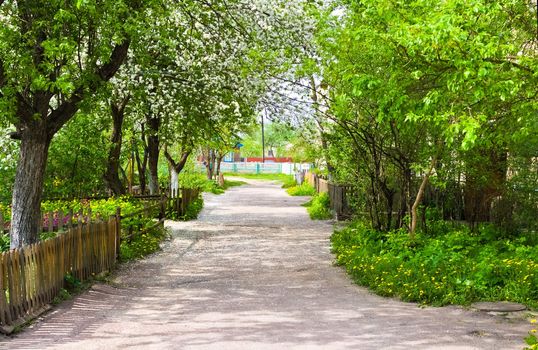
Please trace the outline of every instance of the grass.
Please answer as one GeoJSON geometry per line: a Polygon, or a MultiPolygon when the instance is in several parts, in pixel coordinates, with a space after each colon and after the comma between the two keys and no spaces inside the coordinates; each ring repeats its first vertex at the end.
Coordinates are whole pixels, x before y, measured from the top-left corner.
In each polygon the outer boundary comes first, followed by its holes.
{"type": "Polygon", "coordinates": [[[315,195],[311,200],[303,204],[303,206],[307,207],[307,210],[311,219],[314,220],[328,220],[332,218],[332,214],[330,210],[330,206],[329,197],[327,193],[321,193],[315,195]]]}
{"type": "Polygon", "coordinates": [[[187,208],[185,215],[181,219],[185,221],[193,220],[197,219],[199,214],[203,208],[204,204],[203,198],[200,195],[198,198],[191,202],[187,208]]]}
{"type": "Polygon", "coordinates": [[[466,227],[454,228],[439,222],[435,230],[427,234],[419,233],[415,240],[411,240],[404,230],[381,232],[372,229],[359,221],[342,230],[335,231],[331,239],[333,248],[338,264],[343,266],[358,284],[366,286],[379,295],[398,297],[403,300],[439,306],[450,304],[466,305],[478,301],[510,301],[522,303],[532,308],[538,308],[538,245],[532,243],[525,237],[503,237],[490,226],[485,226],[477,233],[473,233],[466,227]]]}
{"type": "Polygon", "coordinates": [[[135,236],[131,241],[123,240],[120,246],[120,261],[127,261],[142,258],[159,250],[160,250],[160,244],[169,234],[167,230],[161,227],[157,227],[144,234],[135,235],[135,236]]]}
{"type": "Polygon", "coordinates": [[[293,175],[279,174],[250,174],[230,173],[226,173],[225,176],[234,177],[242,177],[244,178],[255,179],[273,181],[279,181],[283,183],[281,188],[290,188],[296,186],[296,182],[293,175]]]}
{"type": "Polygon", "coordinates": [[[251,179],[266,180],[280,181],[284,183],[292,181],[294,179],[293,175],[279,174],[264,174],[232,173],[224,173],[225,178],[226,177],[239,177],[251,179]]]}
{"type": "Polygon", "coordinates": [[[316,189],[312,186],[306,182],[304,182],[300,185],[298,185],[291,187],[290,187],[286,190],[289,195],[294,196],[313,196],[317,194],[316,189]]]}
{"type": "Polygon", "coordinates": [[[233,180],[226,180],[225,178],[224,184],[223,186],[219,186],[216,181],[210,180],[206,180],[206,181],[202,187],[202,188],[204,192],[208,192],[219,195],[224,193],[227,190],[232,187],[240,186],[245,184],[247,183],[243,181],[233,180]]]}
{"type": "Polygon", "coordinates": [[[247,183],[243,181],[233,180],[226,180],[225,178],[223,189],[226,190],[227,190],[232,187],[235,187],[247,184],[247,183]]]}
{"type": "Polygon", "coordinates": [[[294,177],[283,182],[282,187],[282,188],[287,189],[296,186],[297,184],[294,177]]]}

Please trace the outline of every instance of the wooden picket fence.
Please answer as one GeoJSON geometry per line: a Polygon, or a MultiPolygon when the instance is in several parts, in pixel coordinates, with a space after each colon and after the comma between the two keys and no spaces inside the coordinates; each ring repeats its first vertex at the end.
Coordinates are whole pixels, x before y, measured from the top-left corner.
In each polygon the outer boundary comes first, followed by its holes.
{"type": "Polygon", "coordinates": [[[114,264],[117,258],[117,251],[116,247],[121,228],[119,216],[114,216],[105,221],[100,221],[83,224],[71,228],[65,233],[60,233],[56,237],[34,244],[2,253],[0,257],[0,330],[5,333],[11,333],[14,328],[41,313],[58,295],[63,287],[66,275],[70,275],[77,280],[84,281],[94,275],[109,270],[114,264]]]}
{"type": "Polygon", "coordinates": [[[181,188],[171,192],[167,200],[167,206],[169,210],[176,212],[178,216],[182,216],[186,214],[187,209],[190,204],[199,197],[200,193],[200,189],[196,188],[190,189],[185,188],[181,189],[181,188]]]}
{"type": "MultiPolygon", "coordinates": [[[[105,220],[96,215],[97,220],[93,223],[91,211],[72,213],[54,212],[44,213],[44,232],[59,232],[55,237],[18,249],[11,250],[0,254],[0,333],[11,333],[13,329],[46,310],[65,285],[65,278],[68,274],[78,281],[84,281],[97,274],[110,270],[118,259],[121,241],[128,241],[156,227],[164,225],[166,211],[176,211],[179,216],[185,215],[188,206],[200,196],[200,189],[179,189],[170,195],[158,196],[141,196],[137,198],[144,202],[143,208],[136,212],[123,216],[118,208],[116,214],[105,220]],[[128,218],[143,216],[158,219],[149,227],[127,226],[128,218]],[[122,235],[122,220],[126,220],[124,230],[122,235]]],[[[0,211],[0,227],[5,233],[4,219],[0,211]]]]}

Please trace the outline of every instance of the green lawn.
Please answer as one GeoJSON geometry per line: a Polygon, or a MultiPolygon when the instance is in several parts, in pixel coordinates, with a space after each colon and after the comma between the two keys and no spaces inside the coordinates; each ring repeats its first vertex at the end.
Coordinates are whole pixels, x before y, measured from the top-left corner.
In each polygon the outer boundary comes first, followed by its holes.
{"type": "Polygon", "coordinates": [[[251,179],[268,180],[274,180],[278,181],[285,182],[293,181],[294,179],[293,175],[279,174],[252,174],[244,173],[246,174],[240,173],[224,173],[224,177],[239,177],[251,179]]]}

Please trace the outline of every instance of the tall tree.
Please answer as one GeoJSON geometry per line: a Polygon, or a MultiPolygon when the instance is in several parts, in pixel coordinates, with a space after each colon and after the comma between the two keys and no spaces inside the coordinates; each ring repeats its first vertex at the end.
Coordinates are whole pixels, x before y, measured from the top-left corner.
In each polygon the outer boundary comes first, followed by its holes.
{"type": "Polygon", "coordinates": [[[107,81],[112,78],[126,58],[131,40],[131,30],[137,17],[149,3],[114,1],[95,2],[31,1],[11,1],[0,5],[0,84],[3,118],[8,118],[16,127],[20,141],[20,155],[13,192],[11,230],[11,248],[35,242],[38,238],[41,199],[45,170],[50,143],[55,134],[74,116],[84,102],[107,81]]]}
{"type": "MultiPolygon", "coordinates": [[[[393,205],[398,205],[398,225],[402,225],[405,212],[411,214],[410,235],[414,235],[417,225],[417,210],[425,198],[432,180],[440,187],[455,183],[454,189],[464,180],[468,199],[474,198],[475,208],[490,208],[495,199],[506,194],[507,156],[517,151],[511,145],[538,132],[532,121],[538,109],[536,75],[538,64],[536,57],[536,12],[527,2],[511,1],[492,3],[486,0],[433,2],[426,0],[396,3],[388,0],[374,1],[333,1],[340,9],[321,16],[316,34],[324,81],[329,84],[331,137],[339,143],[333,147],[332,159],[342,180],[357,184],[357,189],[365,193],[372,223],[377,228],[390,229],[393,205]],[[495,166],[479,166],[487,158],[494,159],[495,166]],[[352,157],[338,149],[342,144],[353,151],[352,157]],[[388,212],[386,220],[381,217],[381,212],[388,212]],[[458,172],[464,166],[468,168],[464,173],[458,172]],[[396,203],[395,198],[404,199],[396,203]]],[[[472,220],[473,214],[468,213],[467,219],[472,220]]],[[[524,169],[511,169],[516,173],[524,169]]]]}

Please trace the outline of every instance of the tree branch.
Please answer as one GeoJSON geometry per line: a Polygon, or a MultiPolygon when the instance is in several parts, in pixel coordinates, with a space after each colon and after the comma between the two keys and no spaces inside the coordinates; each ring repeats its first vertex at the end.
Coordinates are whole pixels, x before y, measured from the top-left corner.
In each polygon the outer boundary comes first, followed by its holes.
{"type": "Polygon", "coordinates": [[[170,165],[174,168],[175,172],[179,174],[182,170],[187,162],[188,158],[192,152],[191,150],[183,151],[183,152],[179,161],[175,163],[175,161],[169,153],[167,147],[165,147],[165,149],[164,154],[170,165]]]}
{"type": "Polygon", "coordinates": [[[71,97],[64,102],[55,110],[49,115],[48,132],[51,138],[66,122],[70,120],[79,109],[78,105],[84,98],[88,94],[90,94],[104,82],[110,80],[119,69],[127,56],[130,44],[130,40],[126,39],[121,43],[117,44],[111,54],[109,61],[103,65],[97,68],[95,74],[99,79],[90,82],[86,85],[79,86],[75,91],[71,97]]]}
{"type": "Polygon", "coordinates": [[[166,145],[165,144],[164,154],[166,158],[170,164],[174,169],[176,168],[177,164],[168,151],[168,149],[166,145]]]}
{"type": "Polygon", "coordinates": [[[490,59],[486,58],[485,61],[498,64],[505,64],[505,63],[517,68],[531,73],[534,74],[534,71],[530,68],[522,65],[509,59],[508,60],[494,59],[490,59]]]}
{"type": "Polygon", "coordinates": [[[119,69],[127,56],[130,45],[130,39],[126,39],[121,43],[116,45],[111,55],[109,62],[98,68],[97,75],[105,82],[111,79],[119,69]]]}

